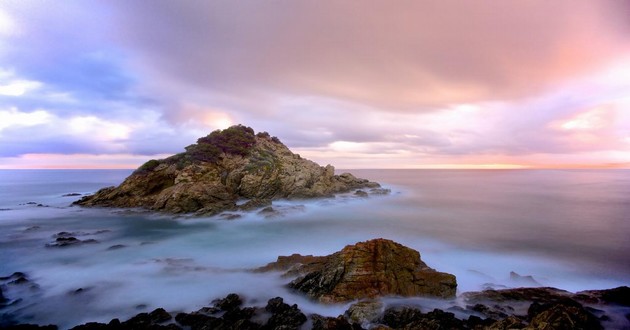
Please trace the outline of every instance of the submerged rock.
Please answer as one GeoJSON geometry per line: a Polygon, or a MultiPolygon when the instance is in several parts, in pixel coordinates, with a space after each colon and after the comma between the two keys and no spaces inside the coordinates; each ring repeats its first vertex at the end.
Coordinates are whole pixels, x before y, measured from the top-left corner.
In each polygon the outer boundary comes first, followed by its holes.
{"type": "Polygon", "coordinates": [[[439,272],[429,267],[421,260],[418,252],[390,240],[382,239],[375,239],[347,246],[340,251],[325,257],[319,257],[295,255],[288,257],[279,257],[277,262],[269,264],[257,271],[272,270],[285,270],[291,274],[303,275],[289,283],[290,287],[322,302],[340,302],[363,298],[371,298],[388,295],[409,296],[422,296],[444,298],[454,297],[457,285],[454,275],[439,272]]]}
{"type": "Polygon", "coordinates": [[[89,244],[98,243],[98,241],[94,239],[79,240],[76,237],[70,236],[66,237],[58,237],[52,242],[46,244],[45,246],[47,247],[58,248],[63,247],[76,246],[85,244],[89,244]]]}
{"type": "Polygon", "coordinates": [[[223,130],[218,130],[205,137],[199,139],[197,143],[187,147],[185,152],[160,160],[151,160],[140,167],[117,187],[107,187],[74,203],[83,206],[122,207],[138,207],[172,213],[186,213],[217,214],[223,211],[237,209],[237,201],[241,199],[250,199],[253,203],[240,206],[245,209],[268,205],[268,201],[281,198],[308,198],[330,196],[336,193],[346,192],[361,188],[379,188],[380,184],[356,177],[348,173],[335,175],[333,166],[322,167],[293,153],[277,139],[264,132],[255,134],[251,128],[239,125],[223,130]]]}

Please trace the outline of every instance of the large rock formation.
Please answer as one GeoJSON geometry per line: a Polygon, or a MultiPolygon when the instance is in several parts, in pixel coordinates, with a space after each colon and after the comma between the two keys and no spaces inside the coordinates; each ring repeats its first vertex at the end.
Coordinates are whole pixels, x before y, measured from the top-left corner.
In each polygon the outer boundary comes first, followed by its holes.
{"type": "Polygon", "coordinates": [[[217,130],[188,147],[185,152],[160,160],[150,160],[139,168],[118,187],[103,188],[93,195],[85,197],[74,203],[82,206],[137,207],[173,213],[199,212],[205,214],[213,214],[226,210],[235,209],[237,200],[242,199],[249,199],[253,201],[283,198],[308,198],[330,196],[335,193],[345,192],[360,188],[372,188],[377,193],[382,191],[377,183],[355,177],[348,173],[335,175],[333,166],[322,167],[293,153],[275,137],[265,132],[255,134],[251,128],[240,125],[223,130],[217,130]]]}
{"type": "Polygon", "coordinates": [[[320,257],[293,255],[289,257],[279,257],[277,262],[269,264],[258,270],[286,270],[288,275],[301,275],[290,283],[290,287],[322,302],[338,302],[347,301],[359,298],[370,298],[388,295],[407,296],[424,296],[446,298],[455,297],[457,284],[455,276],[450,274],[438,272],[430,268],[421,260],[418,252],[390,240],[382,239],[376,239],[347,246],[340,251],[325,257],[320,257]]]}

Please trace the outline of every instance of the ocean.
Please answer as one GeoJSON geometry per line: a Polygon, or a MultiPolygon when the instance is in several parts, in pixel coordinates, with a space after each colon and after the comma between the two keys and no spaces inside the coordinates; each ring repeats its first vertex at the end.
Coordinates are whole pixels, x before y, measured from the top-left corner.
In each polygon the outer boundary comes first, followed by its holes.
{"type": "Polygon", "coordinates": [[[128,170],[0,170],[0,277],[23,271],[33,283],[26,285],[4,285],[3,292],[10,299],[22,298],[0,311],[5,321],[10,317],[22,322],[59,325],[62,329],[90,321],[107,322],[114,317],[126,319],[138,313],[162,307],[171,312],[196,310],[231,292],[239,293],[250,303],[264,304],[267,299],[282,295],[288,303],[297,303],[304,312],[335,316],[343,313],[349,304],[319,305],[284,287],[287,281],[275,273],[261,274],[247,271],[274,261],[280,255],[301,254],[324,255],[340,250],[346,245],[379,237],[391,239],[419,251],[423,259],[430,267],[457,275],[459,293],[488,287],[551,286],[571,291],[610,288],[630,283],[630,170],[350,170],[357,176],[377,181],[393,192],[389,195],[364,198],[345,193],[329,199],[275,201],[274,206],[281,214],[269,218],[255,212],[241,213],[241,218],[171,216],[136,210],[84,208],[69,205],[81,196],[63,196],[69,194],[90,194],[103,187],[119,184],[132,171],[128,170]],[[96,243],[60,248],[46,247],[58,232],[72,232],[78,239],[96,239],[96,243]],[[533,281],[511,277],[510,272],[533,276],[533,281]]]}

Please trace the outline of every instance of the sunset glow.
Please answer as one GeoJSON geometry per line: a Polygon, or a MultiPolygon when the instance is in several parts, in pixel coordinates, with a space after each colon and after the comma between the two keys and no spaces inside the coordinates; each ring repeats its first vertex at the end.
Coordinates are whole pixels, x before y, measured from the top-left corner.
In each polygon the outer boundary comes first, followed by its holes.
{"type": "Polygon", "coordinates": [[[0,168],[133,168],[159,155],[173,155],[212,131],[240,123],[278,137],[291,149],[322,164],[333,164],[339,168],[438,168],[505,169],[528,168],[630,168],[630,26],[626,17],[630,7],[626,2],[604,1],[577,3],[568,0],[462,3],[447,1],[437,3],[409,2],[397,5],[369,1],[360,7],[339,0],[323,4],[312,2],[241,5],[227,2],[89,2],[39,3],[28,1],[0,2],[0,168]]]}

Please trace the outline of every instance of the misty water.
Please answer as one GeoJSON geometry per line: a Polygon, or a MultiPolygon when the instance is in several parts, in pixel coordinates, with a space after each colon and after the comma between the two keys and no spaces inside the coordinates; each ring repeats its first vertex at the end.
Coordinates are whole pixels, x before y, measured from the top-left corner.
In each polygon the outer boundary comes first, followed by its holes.
{"type": "Polygon", "coordinates": [[[23,298],[0,311],[4,318],[11,313],[18,321],[44,324],[53,323],[65,328],[89,321],[106,322],[115,317],[123,319],[161,306],[171,312],[196,310],[231,292],[242,294],[248,303],[262,305],[270,298],[281,295],[288,303],[297,303],[304,312],[335,316],[343,313],[349,304],[319,305],[284,287],[287,281],[275,273],[261,274],[247,271],[274,261],[278,256],[295,253],[325,255],[357,242],[380,237],[391,239],[419,251],[424,261],[432,268],[457,275],[459,293],[488,287],[514,287],[537,284],[510,279],[510,272],[532,276],[538,284],[573,291],[610,288],[630,283],[630,170],[352,170],[352,174],[380,182],[392,191],[391,195],[362,198],[347,193],[334,198],[303,201],[276,201],[273,206],[281,212],[277,217],[266,217],[255,212],[242,213],[240,219],[226,220],[220,217],[178,217],[133,210],[93,209],[68,206],[81,196],[62,196],[69,193],[91,194],[100,188],[120,183],[132,171],[120,170],[0,170],[0,277],[23,271],[39,287],[6,285],[2,288],[9,299],[23,298]],[[96,239],[98,243],[62,248],[47,248],[54,234],[73,231],[78,239],[96,239]]]}

